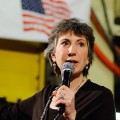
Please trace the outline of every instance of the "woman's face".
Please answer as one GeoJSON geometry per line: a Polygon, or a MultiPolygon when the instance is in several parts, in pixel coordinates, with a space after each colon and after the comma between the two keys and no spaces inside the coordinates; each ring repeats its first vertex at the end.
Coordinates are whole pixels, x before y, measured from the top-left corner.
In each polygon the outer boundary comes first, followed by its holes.
{"type": "Polygon", "coordinates": [[[89,63],[88,52],[88,43],[86,39],[87,38],[82,35],[80,36],[76,36],[73,32],[69,32],[59,37],[58,42],[57,42],[54,54],[52,54],[52,60],[57,63],[57,64],[61,71],[62,65],[66,62],[70,62],[74,65],[75,69],[74,73],[72,74],[80,74],[83,70],[86,65],[87,64],[89,63]]]}

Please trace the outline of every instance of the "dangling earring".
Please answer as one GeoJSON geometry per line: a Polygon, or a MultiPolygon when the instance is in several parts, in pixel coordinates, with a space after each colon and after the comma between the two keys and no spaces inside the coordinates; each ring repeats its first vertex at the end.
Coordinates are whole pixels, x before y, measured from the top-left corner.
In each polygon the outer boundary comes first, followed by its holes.
{"type": "Polygon", "coordinates": [[[53,62],[52,66],[53,66],[55,70],[56,68],[56,62],[53,62]]]}
{"type": "Polygon", "coordinates": [[[56,62],[53,62],[52,66],[53,66],[54,73],[57,75],[57,66],[56,62]]]}
{"type": "Polygon", "coordinates": [[[89,66],[88,68],[88,63],[85,67],[85,70],[88,70],[89,66]]]}

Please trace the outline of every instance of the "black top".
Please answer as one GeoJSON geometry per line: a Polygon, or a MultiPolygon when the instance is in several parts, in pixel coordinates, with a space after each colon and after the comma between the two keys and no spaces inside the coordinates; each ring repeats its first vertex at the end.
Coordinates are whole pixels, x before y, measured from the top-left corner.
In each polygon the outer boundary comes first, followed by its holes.
{"type": "MultiPolygon", "coordinates": [[[[110,90],[102,86],[98,85],[94,83],[89,80],[87,80],[87,82],[80,88],[76,94],[75,99],[75,104],[77,113],[76,120],[116,120],[115,117],[115,110],[113,98],[112,94],[110,90]]],[[[0,104],[0,120],[40,120],[41,117],[44,109],[48,100],[49,96],[51,96],[52,91],[55,89],[55,85],[51,85],[49,86],[44,88],[44,89],[33,96],[29,98],[14,105],[10,105],[6,102],[0,104]]],[[[54,120],[58,112],[48,107],[49,108],[45,116],[46,118],[46,120],[54,120]]],[[[59,120],[65,120],[65,119],[62,114],[58,119],[59,120]]]]}

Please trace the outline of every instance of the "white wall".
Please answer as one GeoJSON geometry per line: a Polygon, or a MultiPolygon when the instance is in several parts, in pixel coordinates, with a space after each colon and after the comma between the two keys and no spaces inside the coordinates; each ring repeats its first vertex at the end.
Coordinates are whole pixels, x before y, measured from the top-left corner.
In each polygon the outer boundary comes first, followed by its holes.
{"type": "MultiPolygon", "coordinates": [[[[104,86],[110,89],[113,93],[114,95],[114,75],[112,71],[108,68],[105,65],[97,56],[95,53],[94,58],[94,60],[92,66],[91,66],[88,78],[89,78],[94,82],[104,86]]],[[[97,31],[91,22],[91,25],[94,31],[95,38],[95,42],[99,47],[105,55],[106,56],[112,61],[113,61],[113,54],[111,50],[108,46],[107,44],[97,31]]]]}

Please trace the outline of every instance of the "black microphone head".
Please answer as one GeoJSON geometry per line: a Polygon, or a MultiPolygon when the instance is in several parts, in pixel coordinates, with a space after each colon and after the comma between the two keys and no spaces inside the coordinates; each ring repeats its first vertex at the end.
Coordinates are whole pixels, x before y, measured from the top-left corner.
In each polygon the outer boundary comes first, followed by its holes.
{"type": "Polygon", "coordinates": [[[62,66],[62,72],[65,70],[71,70],[69,71],[74,72],[75,68],[74,68],[73,64],[72,64],[69,62],[65,62],[62,66]]]}

